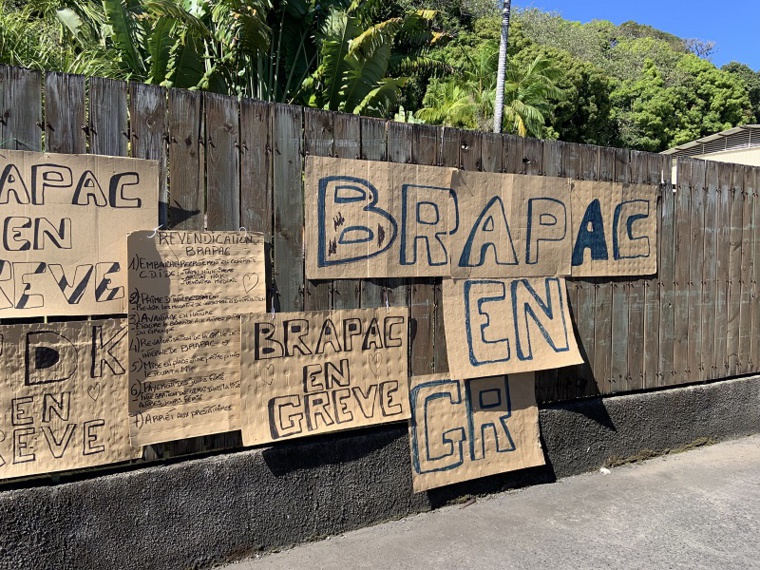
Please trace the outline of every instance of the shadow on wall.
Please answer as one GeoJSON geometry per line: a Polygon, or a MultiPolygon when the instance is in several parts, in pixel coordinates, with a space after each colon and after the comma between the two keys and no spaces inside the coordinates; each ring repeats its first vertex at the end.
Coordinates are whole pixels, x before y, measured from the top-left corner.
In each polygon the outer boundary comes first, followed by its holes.
{"type": "Polygon", "coordinates": [[[173,228],[195,216],[200,214],[200,210],[187,210],[181,207],[181,206],[175,199],[174,204],[177,206],[169,205],[167,209],[167,202],[159,202],[159,211],[161,212],[168,211],[168,219],[170,223],[169,227],[173,228]]]}

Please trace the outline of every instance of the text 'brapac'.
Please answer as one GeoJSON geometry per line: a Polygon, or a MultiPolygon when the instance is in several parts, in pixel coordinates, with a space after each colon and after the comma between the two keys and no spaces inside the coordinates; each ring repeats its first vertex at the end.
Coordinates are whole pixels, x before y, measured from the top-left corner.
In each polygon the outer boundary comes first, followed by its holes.
{"type": "Polygon", "coordinates": [[[418,276],[475,277],[644,275],[656,272],[656,187],[605,182],[577,181],[548,177],[461,171],[439,167],[311,157],[307,164],[306,202],[307,206],[307,273],[309,278],[409,277],[418,276]]]}

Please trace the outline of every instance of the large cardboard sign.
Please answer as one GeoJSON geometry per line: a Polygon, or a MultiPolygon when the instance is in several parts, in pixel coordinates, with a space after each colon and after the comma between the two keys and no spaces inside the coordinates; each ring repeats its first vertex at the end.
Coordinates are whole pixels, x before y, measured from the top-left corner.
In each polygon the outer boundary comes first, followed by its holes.
{"type": "Polygon", "coordinates": [[[130,231],[153,228],[157,225],[158,199],[158,164],[153,161],[91,155],[64,155],[2,150],[0,154],[0,205],[2,209],[0,251],[0,319],[60,315],[96,315],[126,313],[126,236],[130,231]]]}
{"type": "Polygon", "coordinates": [[[414,492],[418,492],[463,481],[545,464],[539,438],[538,413],[535,398],[535,382],[533,373],[498,376],[460,380],[443,374],[412,377],[410,389],[411,417],[409,427],[414,492]]]}
{"type": "Polygon", "coordinates": [[[450,186],[452,169],[439,167],[314,157],[309,157],[306,164],[306,272],[310,279],[365,277],[407,277],[444,275],[449,273],[448,235],[456,230],[456,195],[450,186]]]}
{"type": "Polygon", "coordinates": [[[110,320],[0,326],[0,479],[101,465],[129,460],[142,452],[130,446],[127,413],[127,324],[125,319],[110,320]]]}
{"type": "Polygon", "coordinates": [[[643,185],[607,183],[574,180],[570,182],[573,212],[578,230],[572,252],[572,276],[635,275],[651,275],[657,273],[657,252],[656,196],[651,188],[643,185]],[[608,272],[607,268],[614,268],[614,273],[608,272]]]}
{"type": "Polygon", "coordinates": [[[129,414],[132,443],[142,445],[240,429],[239,378],[240,354],[240,313],[265,311],[264,247],[262,234],[235,232],[138,232],[128,235],[129,252],[130,394],[129,414]]]}
{"type": "Polygon", "coordinates": [[[244,445],[253,445],[407,419],[409,415],[407,360],[408,312],[404,309],[388,309],[246,315],[241,318],[242,342],[241,368],[242,430],[244,445]]]}
{"type": "Polygon", "coordinates": [[[452,374],[460,379],[502,374],[508,374],[562,367],[582,363],[572,326],[567,299],[565,279],[561,278],[541,278],[444,280],[443,287],[445,331],[449,365],[452,374]]]}
{"type": "Polygon", "coordinates": [[[461,227],[467,232],[451,239],[449,244],[452,254],[451,273],[452,277],[517,277],[570,275],[572,239],[570,228],[572,216],[569,200],[567,181],[557,178],[476,172],[454,171],[452,175],[452,185],[458,197],[461,227]]]}
{"type": "Polygon", "coordinates": [[[655,274],[656,270],[656,187],[608,182],[584,182],[552,177],[458,171],[449,168],[308,156],[306,164],[306,272],[309,279],[434,276],[501,278],[512,277],[583,275],[608,276],[655,274]]]}

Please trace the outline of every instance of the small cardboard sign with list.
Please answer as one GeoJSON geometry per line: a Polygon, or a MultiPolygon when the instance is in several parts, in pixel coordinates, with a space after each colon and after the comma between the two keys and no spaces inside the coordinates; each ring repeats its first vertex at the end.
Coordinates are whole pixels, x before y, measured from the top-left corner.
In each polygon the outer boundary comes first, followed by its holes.
{"type": "Polygon", "coordinates": [[[240,313],[264,311],[265,306],[264,251],[262,235],[246,232],[137,232],[129,235],[130,404],[129,408],[131,439],[136,446],[240,429],[239,383],[240,349],[240,313]]]}

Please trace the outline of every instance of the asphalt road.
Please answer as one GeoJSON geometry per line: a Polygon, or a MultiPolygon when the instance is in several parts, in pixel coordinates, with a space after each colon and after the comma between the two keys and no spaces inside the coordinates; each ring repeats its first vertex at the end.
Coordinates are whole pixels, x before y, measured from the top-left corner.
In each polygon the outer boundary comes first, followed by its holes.
{"type": "Polygon", "coordinates": [[[646,569],[760,569],[760,435],[612,469],[610,475],[597,472],[480,499],[470,505],[457,505],[338,536],[226,566],[224,570],[307,569],[477,569],[600,569],[611,568],[646,569]]]}

